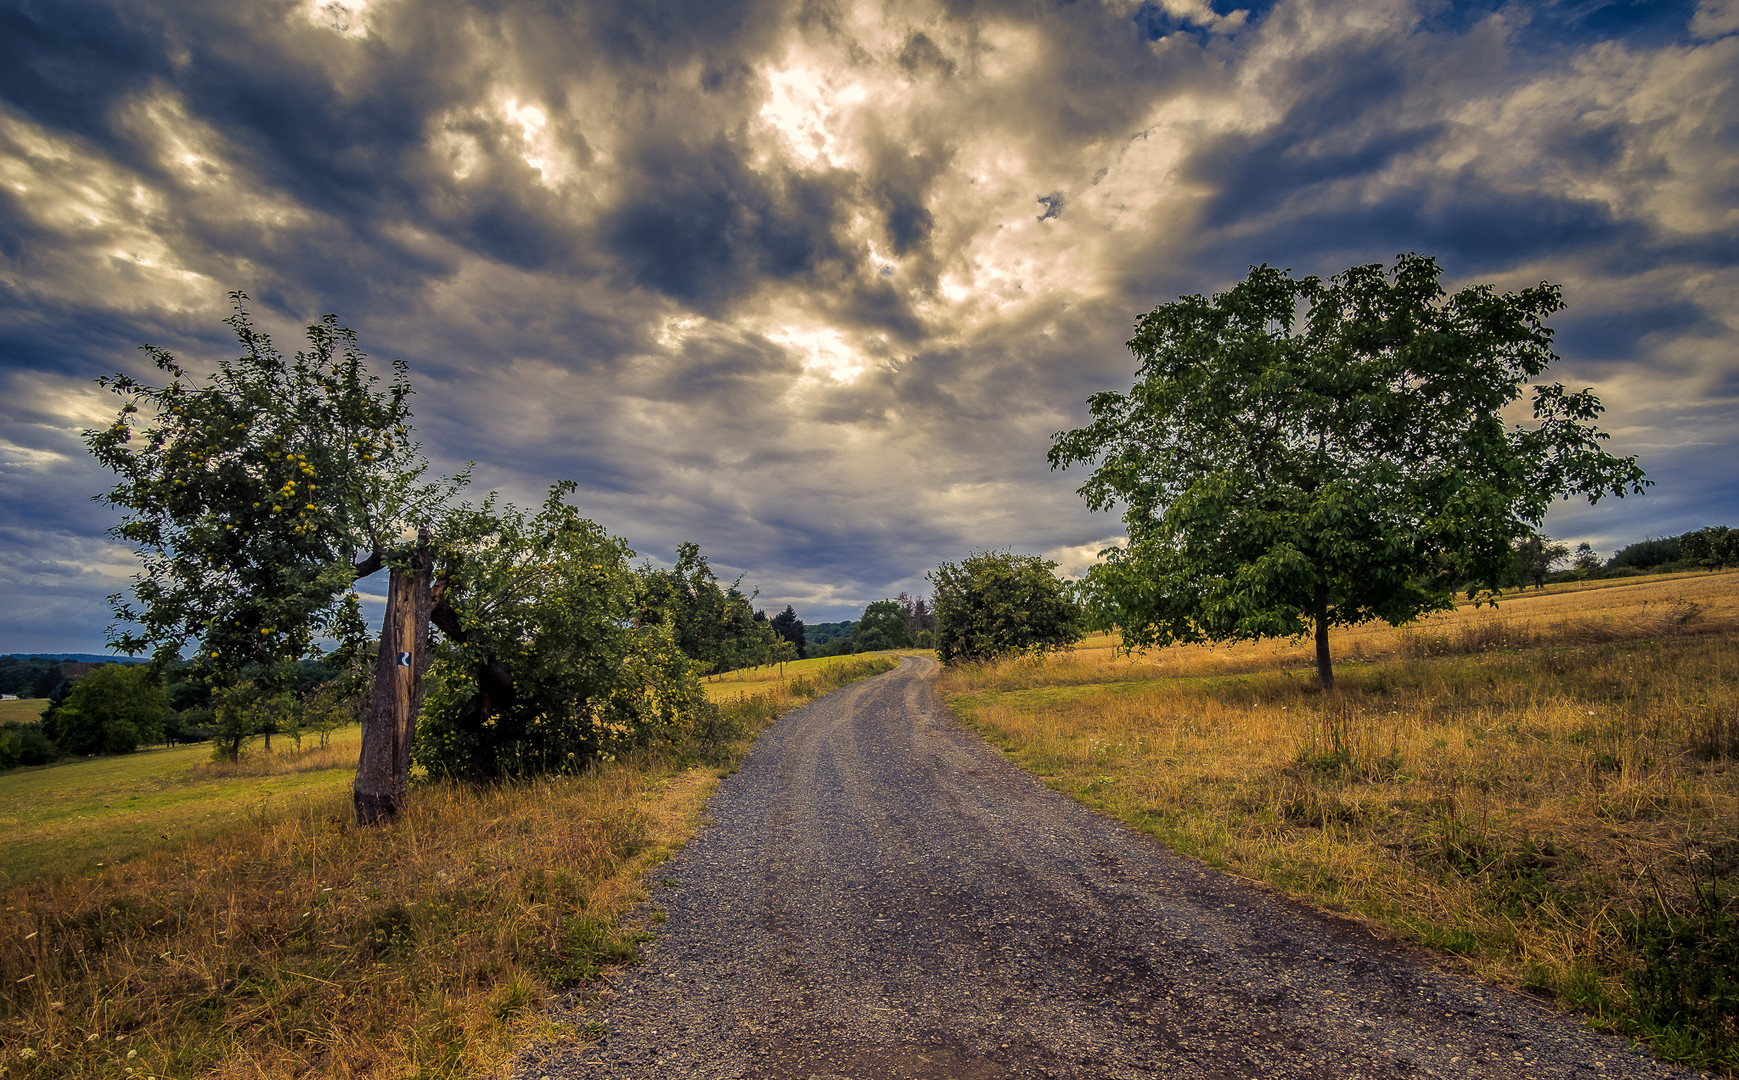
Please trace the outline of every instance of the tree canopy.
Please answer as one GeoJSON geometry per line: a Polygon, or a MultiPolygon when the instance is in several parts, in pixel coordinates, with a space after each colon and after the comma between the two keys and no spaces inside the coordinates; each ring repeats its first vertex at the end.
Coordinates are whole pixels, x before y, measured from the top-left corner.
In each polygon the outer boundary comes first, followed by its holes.
{"type": "Polygon", "coordinates": [[[885,599],[868,605],[858,621],[854,636],[854,651],[865,652],[909,647],[913,642],[908,626],[908,613],[896,600],[885,599]]]}
{"type": "Polygon", "coordinates": [[[741,578],[722,586],[698,544],[691,541],[680,544],[674,566],[667,571],[644,565],[640,570],[640,589],[636,621],[641,626],[668,626],[683,654],[697,661],[703,674],[712,675],[764,663],[774,656],[779,637],[766,619],[756,620],[751,604],[754,595],[741,592],[741,578]]]}
{"type": "Polygon", "coordinates": [[[564,501],[576,485],[555,484],[537,515],[490,506],[471,512],[470,541],[458,548],[448,590],[432,615],[446,640],[436,651],[432,672],[434,687],[423,708],[413,757],[433,775],[476,780],[571,770],[635,747],[676,738],[702,706],[702,694],[668,625],[634,625],[639,587],[629,547],[564,501]]]}
{"type": "Polygon", "coordinates": [[[783,611],[771,619],[769,625],[780,638],[791,645],[798,659],[806,658],[808,654],[808,647],[804,624],[797,616],[792,606],[788,605],[783,611]]]}
{"type": "Polygon", "coordinates": [[[1505,412],[1555,360],[1547,317],[1562,308],[1560,288],[1548,283],[1510,294],[1479,284],[1446,296],[1434,258],[1405,254],[1387,271],[1379,264],[1352,267],[1327,282],[1262,265],[1225,294],[1183,297],[1141,316],[1129,345],[1140,365],[1131,391],[1094,394],[1088,401],[1091,424],[1056,435],[1048,456],[1053,467],[1097,466],[1079,492],[1095,511],[1122,506],[1129,540],[1087,576],[1087,601],[1096,624],[1119,627],[1126,647],[1315,634],[1319,681],[1333,685],[1327,630],[1379,618],[1397,625],[1451,605],[1458,584],[1496,591],[1515,567],[1514,541],[1535,533],[1556,498],[1640,493],[1648,482],[1635,460],[1607,454],[1594,423],[1603,408],[1592,392],[1534,383],[1531,424],[1508,424],[1505,412]]]}
{"type": "Polygon", "coordinates": [[[1689,561],[1718,570],[1739,563],[1739,531],[1724,525],[1717,525],[1681,535],[1679,539],[1682,554],[1689,561]]]}
{"type": "Polygon", "coordinates": [[[269,673],[309,653],[317,636],[337,627],[348,591],[357,580],[388,568],[388,605],[355,793],[358,817],[366,823],[394,815],[404,796],[411,733],[426,668],[429,613],[436,598],[431,547],[450,497],[466,477],[436,483],[422,479],[427,464],[411,435],[408,369],[399,361],[383,389],[351,332],[330,315],[307,328],[307,347],[286,358],[252,322],[238,291],[229,321],[243,351],[200,380],[163,348],[143,347],[169,381],[158,387],[121,374],[100,381],[124,399],[115,422],[85,434],[91,453],[119,479],[100,499],[124,513],[116,534],[133,545],[144,564],[130,598],[111,597],[119,621],[110,630],[110,643],[128,653],[152,649],[167,657],[194,642],[202,668],[219,682],[234,681],[250,663],[269,673]]]}
{"type": "Polygon", "coordinates": [[[959,564],[944,563],[926,577],[936,589],[933,609],[935,645],[939,658],[946,664],[985,660],[1011,653],[1042,653],[1070,647],[1083,636],[1082,612],[1068,585],[1055,576],[1056,563],[1036,555],[1015,555],[1008,552],[975,552],[959,564]]]}

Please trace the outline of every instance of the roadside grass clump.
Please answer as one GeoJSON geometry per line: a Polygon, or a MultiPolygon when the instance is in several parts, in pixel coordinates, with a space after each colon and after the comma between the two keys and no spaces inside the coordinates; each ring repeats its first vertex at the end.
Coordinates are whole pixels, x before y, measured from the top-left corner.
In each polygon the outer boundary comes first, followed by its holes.
{"type": "MultiPolygon", "coordinates": [[[[808,694],[739,695],[718,707],[718,725],[663,751],[639,753],[574,774],[496,785],[417,782],[401,818],[384,827],[355,828],[347,791],[357,745],[352,734],[333,737],[345,767],[321,770],[322,752],[281,743],[232,765],[208,763],[205,745],[17,771],[0,778],[0,815],[28,835],[40,855],[55,845],[84,851],[74,858],[10,861],[0,898],[0,1075],[61,1080],[149,1080],[166,1077],[470,1078],[498,1073],[518,1045],[601,1037],[601,1028],[552,1020],[544,1008],[556,992],[582,986],[612,965],[632,963],[649,930],[623,924],[623,915],[644,896],[641,875],[686,841],[717,778],[735,766],[766,722],[807,699],[808,694]],[[100,843],[87,836],[137,819],[178,822],[174,838],[139,830],[100,843]]],[[[806,685],[831,688],[891,668],[892,658],[851,658],[805,674],[806,685]]]]}
{"type": "Polygon", "coordinates": [[[1730,736],[1739,710],[1739,572],[1636,581],[1507,598],[1497,611],[1465,607],[1402,630],[1367,626],[1348,633],[1336,692],[1317,691],[1309,651],[1284,642],[1221,648],[1180,647],[1120,658],[1109,639],[1047,663],[1022,660],[946,671],[940,683],[957,714],[1053,786],[1215,866],[1381,924],[1497,981],[1552,997],[1600,1027],[1645,1039],[1666,1059],[1730,1072],[1739,1066],[1734,1035],[1739,867],[1739,759],[1730,736]]]}

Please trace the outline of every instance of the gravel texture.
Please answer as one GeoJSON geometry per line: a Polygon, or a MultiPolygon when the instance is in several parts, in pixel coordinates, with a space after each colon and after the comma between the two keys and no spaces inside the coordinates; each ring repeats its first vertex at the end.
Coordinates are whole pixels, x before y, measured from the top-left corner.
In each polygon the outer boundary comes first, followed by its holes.
{"type": "Polygon", "coordinates": [[[653,875],[647,908],[667,912],[642,966],[615,973],[613,989],[574,1020],[608,1024],[607,1038],[518,1063],[520,1080],[598,1077],[786,1080],[1047,1077],[1690,1077],[1531,999],[1435,969],[1424,954],[1376,939],[1365,929],[1205,868],[1047,789],[951,721],[934,694],[935,662],[908,658],[898,670],[834,693],[784,717],[760,739],[741,771],[723,781],[710,806],[711,825],[653,875]]]}

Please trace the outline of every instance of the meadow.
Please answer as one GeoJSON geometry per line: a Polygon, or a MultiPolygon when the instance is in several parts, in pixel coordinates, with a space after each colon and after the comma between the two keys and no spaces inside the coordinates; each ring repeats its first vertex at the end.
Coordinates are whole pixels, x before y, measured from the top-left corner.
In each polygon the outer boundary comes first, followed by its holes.
{"type": "Polygon", "coordinates": [[[1739,1066],[1739,935],[1734,898],[1739,889],[1739,572],[1621,579],[1508,595],[1497,608],[1466,605],[1405,628],[1370,625],[1332,633],[1338,687],[1327,695],[1315,688],[1311,642],[1259,642],[1224,647],[1178,646],[1133,656],[1119,654],[1115,638],[1096,636],[1071,653],[948,670],[940,684],[956,714],[1052,786],[1204,861],[1437,950],[1452,964],[1556,1000],[1599,1026],[1647,1040],[1666,1058],[1730,1071],[1739,1066]]]}
{"type": "Polygon", "coordinates": [[[549,1021],[542,1008],[554,992],[585,986],[607,964],[631,962],[644,931],[622,927],[620,916],[642,898],[641,876],[691,837],[713,785],[734,767],[762,726],[814,695],[893,666],[892,659],[839,658],[788,665],[784,680],[743,677],[708,685],[719,714],[685,744],[651,750],[571,775],[483,786],[417,782],[405,812],[389,827],[353,827],[348,788],[358,746],[356,730],[338,733],[328,748],[258,747],[238,765],[212,764],[207,744],[0,773],[0,822],[9,830],[0,902],[0,1076],[135,1080],[193,1077],[471,1078],[498,1073],[525,1041],[596,1038],[597,1031],[549,1021]]]}
{"type": "Polygon", "coordinates": [[[0,723],[7,722],[34,723],[40,720],[42,710],[46,704],[46,699],[19,699],[21,700],[0,701],[0,723]]]}

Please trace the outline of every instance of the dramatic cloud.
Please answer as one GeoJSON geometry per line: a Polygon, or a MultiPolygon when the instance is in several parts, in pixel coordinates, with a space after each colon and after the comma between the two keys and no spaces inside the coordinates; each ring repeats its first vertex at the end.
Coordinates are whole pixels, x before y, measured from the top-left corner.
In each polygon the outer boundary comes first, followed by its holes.
{"type": "Polygon", "coordinates": [[[721,568],[810,619],[846,618],[976,547],[1045,552],[1077,572],[1119,531],[1044,465],[1050,434],[1080,421],[1088,393],[1127,386],[1134,367],[1122,343],[1136,314],[1183,293],[1223,290],[1258,261],[1321,274],[1415,250],[1438,255],[1453,283],[1565,284],[1558,378],[1602,394],[1614,451],[1639,454],[1659,486],[1644,498],[1562,507],[1548,528],[1599,548],[1739,517],[1739,276],[1739,5],[1539,0],[1535,3],[862,0],[471,5],[448,0],[321,0],[237,5],[198,0],[18,0],[0,15],[0,587],[9,617],[0,650],[99,648],[108,593],[125,588],[131,556],[104,536],[112,517],[89,497],[109,486],[78,438],[114,408],[91,380],[113,370],[141,371],[145,341],[203,365],[228,352],[225,292],[240,288],[284,345],[321,312],[336,311],[375,355],[411,363],[419,434],[444,470],[475,459],[479,484],[532,503],[554,479],[577,479],[584,510],[658,560],[692,537],[721,568]]]}

